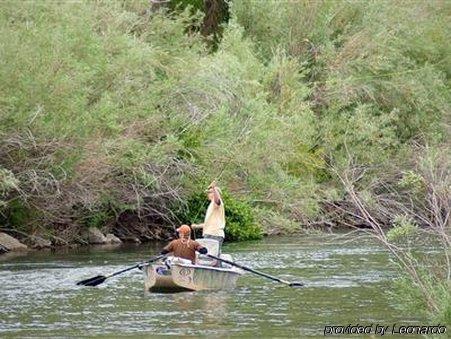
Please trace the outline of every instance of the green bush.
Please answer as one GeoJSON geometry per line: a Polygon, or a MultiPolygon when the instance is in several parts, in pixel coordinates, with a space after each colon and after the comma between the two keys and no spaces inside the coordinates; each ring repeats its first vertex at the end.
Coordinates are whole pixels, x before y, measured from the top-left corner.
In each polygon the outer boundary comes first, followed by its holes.
{"type": "MultiPolygon", "coordinates": [[[[312,95],[308,98],[318,117],[320,143],[327,154],[331,153],[334,159],[346,158],[350,154],[361,162],[377,164],[390,158],[399,151],[401,144],[418,137],[435,142],[443,139],[443,133],[439,125],[441,120],[449,111],[449,85],[447,81],[450,69],[449,48],[445,37],[449,29],[445,13],[450,4],[420,1],[413,3],[388,2],[340,2],[326,1],[304,2],[233,2],[232,11],[237,22],[244,27],[244,34],[255,42],[258,55],[266,62],[273,60],[275,52],[280,50],[304,65],[304,73],[310,84],[312,95]]],[[[289,89],[298,88],[303,85],[296,84],[289,89]]]]}
{"type": "MultiPolygon", "coordinates": [[[[7,207],[8,208],[5,214],[7,218],[4,222],[6,226],[10,226],[15,229],[22,230],[20,231],[26,232],[30,231],[31,227],[28,227],[30,220],[32,220],[38,216],[38,213],[34,210],[27,206],[19,199],[15,199],[10,201],[7,207]]],[[[0,215],[0,220],[2,219],[3,215],[0,215]]]]}
{"type": "Polygon", "coordinates": [[[446,324],[451,324],[451,292],[449,280],[438,278],[442,274],[436,275],[430,271],[432,268],[421,268],[417,267],[417,273],[427,286],[430,295],[438,305],[438,310],[431,312],[428,307],[425,299],[417,284],[406,274],[400,274],[394,281],[393,289],[390,295],[396,300],[397,304],[400,309],[418,314],[421,313],[429,317],[433,321],[446,324]]]}
{"type": "Polygon", "coordinates": [[[7,194],[11,192],[13,190],[17,190],[19,185],[19,181],[18,180],[11,171],[4,168],[0,167],[0,210],[5,207],[7,206],[6,200],[7,194]]]}
{"type": "Polygon", "coordinates": [[[99,209],[91,211],[86,211],[85,215],[82,220],[83,220],[84,225],[88,228],[94,227],[97,228],[101,229],[111,221],[114,217],[111,210],[106,208],[102,208],[104,209],[99,209]]]}
{"type": "Polygon", "coordinates": [[[423,191],[424,191],[425,187],[425,182],[423,177],[419,174],[418,174],[411,170],[405,172],[402,177],[399,181],[398,185],[402,188],[409,189],[416,193],[423,191]]]}
{"type": "Polygon", "coordinates": [[[246,202],[233,197],[225,192],[224,197],[224,202],[226,210],[226,239],[231,240],[252,240],[262,238],[262,231],[260,225],[257,224],[252,207],[246,202]]]}
{"type": "Polygon", "coordinates": [[[417,227],[414,222],[408,218],[404,216],[396,216],[393,222],[393,226],[386,234],[388,240],[391,241],[404,242],[416,235],[417,227]]]}

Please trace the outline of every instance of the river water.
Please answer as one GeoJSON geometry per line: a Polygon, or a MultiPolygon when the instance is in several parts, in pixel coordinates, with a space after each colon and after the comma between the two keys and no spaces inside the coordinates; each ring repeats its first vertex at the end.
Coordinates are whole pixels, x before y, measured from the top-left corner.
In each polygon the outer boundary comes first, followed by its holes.
{"type": "Polygon", "coordinates": [[[290,337],[323,336],[324,326],[356,324],[366,325],[425,324],[426,320],[419,315],[404,313],[396,308],[396,302],[390,298],[391,285],[396,273],[387,253],[370,239],[349,241],[349,237],[328,235],[274,237],[255,242],[225,244],[223,251],[232,254],[235,261],[288,280],[300,280],[306,284],[303,288],[290,288],[251,274],[243,275],[234,290],[213,292],[189,292],[174,294],[145,294],[143,290],[143,277],[138,269],[110,279],[98,287],[78,287],[74,282],[99,274],[107,274],[132,265],[155,254],[164,244],[153,244],[114,248],[86,248],[61,252],[35,252],[25,255],[12,257],[3,255],[0,259],[0,337],[99,336],[99,337],[169,335],[268,337],[290,337]]]}

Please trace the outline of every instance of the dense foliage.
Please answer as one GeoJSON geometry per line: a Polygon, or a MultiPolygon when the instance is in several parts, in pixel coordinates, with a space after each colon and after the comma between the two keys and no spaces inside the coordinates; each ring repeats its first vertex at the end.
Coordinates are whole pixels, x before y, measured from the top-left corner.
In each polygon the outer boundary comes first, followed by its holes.
{"type": "MultiPolygon", "coordinates": [[[[203,13],[178,6],[176,0],[170,8],[151,9],[147,0],[125,1],[56,2],[52,1],[3,1],[0,5],[0,173],[2,223],[9,227],[19,227],[25,232],[47,234],[55,241],[74,241],[87,225],[130,231],[131,224],[141,222],[146,226],[135,229],[148,238],[153,236],[155,227],[172,227],[180,222],[176,212],[197,196],[213,178],[232,195],[226,208],[237,217],[229,220],[229,237],[235,239],[256,237],[261,233],[257,224],[283,229],[283,225],[264,223],[268,220],[293,220],[299,227],[316,224],[322,220],[324,203],[347,198],[330,166],[345,166],[349,158],[363,166],[373,166],[373,178],[385,170],[385,164],[395,162],[409,170],[413,143],[438,145],[446,141],[448,134],[450,49],[448,41],[450,3],[445,1],[394,2],[390,1],[230,1],[227,21],[213,51],[202,31],[203,13]],[[241,221],[253,227],[242,228],[241,221]]],[[[199,1],[193,1],[194,8],[201,8],[199,1]]]]}

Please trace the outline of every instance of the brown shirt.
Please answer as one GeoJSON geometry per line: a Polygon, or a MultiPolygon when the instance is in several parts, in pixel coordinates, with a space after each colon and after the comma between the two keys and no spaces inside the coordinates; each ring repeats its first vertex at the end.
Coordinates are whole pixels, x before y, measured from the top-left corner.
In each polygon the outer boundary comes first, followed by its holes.
{"type": "Polygon", "coordinates": [[[186,242],[183,243],[181,239],[177,239],[172,241],[166,246],[163,248],[166,250],[173,253],[174,256],[190,260],[193,264],[195,261],[195,251],[204,247],[197,242],[190,239],[186,242]]]}

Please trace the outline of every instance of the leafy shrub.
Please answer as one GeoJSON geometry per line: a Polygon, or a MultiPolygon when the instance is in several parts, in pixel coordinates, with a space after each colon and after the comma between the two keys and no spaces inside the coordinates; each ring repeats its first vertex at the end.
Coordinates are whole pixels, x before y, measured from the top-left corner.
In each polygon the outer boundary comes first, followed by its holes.
{"type": "Polygon", "coordinates": [[[87,228],[89,228],[93,227],[101,229],[111,221],[114,216],[109,209],[99,209],[101,210],[96,210],[87,212],[86,215],[83,220],[84,224],[87,228]]]}
{"type": "Polygon", "coordinates": [[[224,202],[226,210],[226,239],[231,240],[252,240],[261,238],[262,234],[261,227],[256,223],[252,207],[244,201],[237,199],[226,193],[224,196],[224,202]]]}
{"type": "Polygon", "coordinates": [[[411,170],[409,170],[404,173],[398,184],[400,188],[412,190],[412,193],[417,193],[424,192],[425,188],[425,182],[423,177],[419,174],[418,174],[411,170]]]}
{"type": "Polygon", "coordinates": [[[15,189],[17,190],[18,188],[19,182],[12,172],[7,169],[0,167],[0,208],[5,207],[6,207],[6,201],[3,200],[9,192],[15,189]]]}
{"type": "Polygon", "coordinates": [[[393,227],[386,234],[388,241],[400,241],[404,242],[416,234],[417,228],[412,220],[404,216],[396,216],[393,222],[393,227]]]}
{"type": "Polygon", "coordinates": [[[28,227],[30,220],[37,217],[36,211],[25,205],[22,201],[18,199],[14,199],[8,203],[8,208],[6,211],[6,215],[7,219],[5,221],[6,225],[11,226],[16,229],[26,232],[30,230],[30,227],[28,227]]]}
{"type": "Polygon", "coordinates": [[[417,273],[425,283],[431,296],[438,302],[439,308],[438,310],[434,312],[428,311],[427,303],[418,286],[408,275],[400,274],[394,281],[393,290],[389,293],[397,302],[398,308],[416,313],[422,313],[427,316],[433,321],[448,324],[451,322],[451,292],[449,280],[444,279],[440,280],[430,272],[430,268],[424,269],[417,268],[417,273]]]}
{"type": "MultiPolygon", "coordinates": [[[[338,159],[351,154],[363,163],[378,163],[388,159],[400,149],[400,144],[419,137],[432,141],[444,140],[438,124],[448,110],[449,92],[446,78],[451,68],[445,52],[446,19],[444,12],[449,8],[449,3],[431,3],[419,1],[414,4],[394,2],[336,2],[326,1],[304,2],[233,2],[232,11],[237,22],[244,27],[244,34],[255,42],[258,55],[266,62],[271,62],[280,49],[289,57],[304,63],[304,75],[310,80],[312,95],[308,98],[318,116],[320,142],[327,154],[333,154],[333,158],[338,159]]],[[[300,88],[299,83],[289,89],[300,88]]]]}

